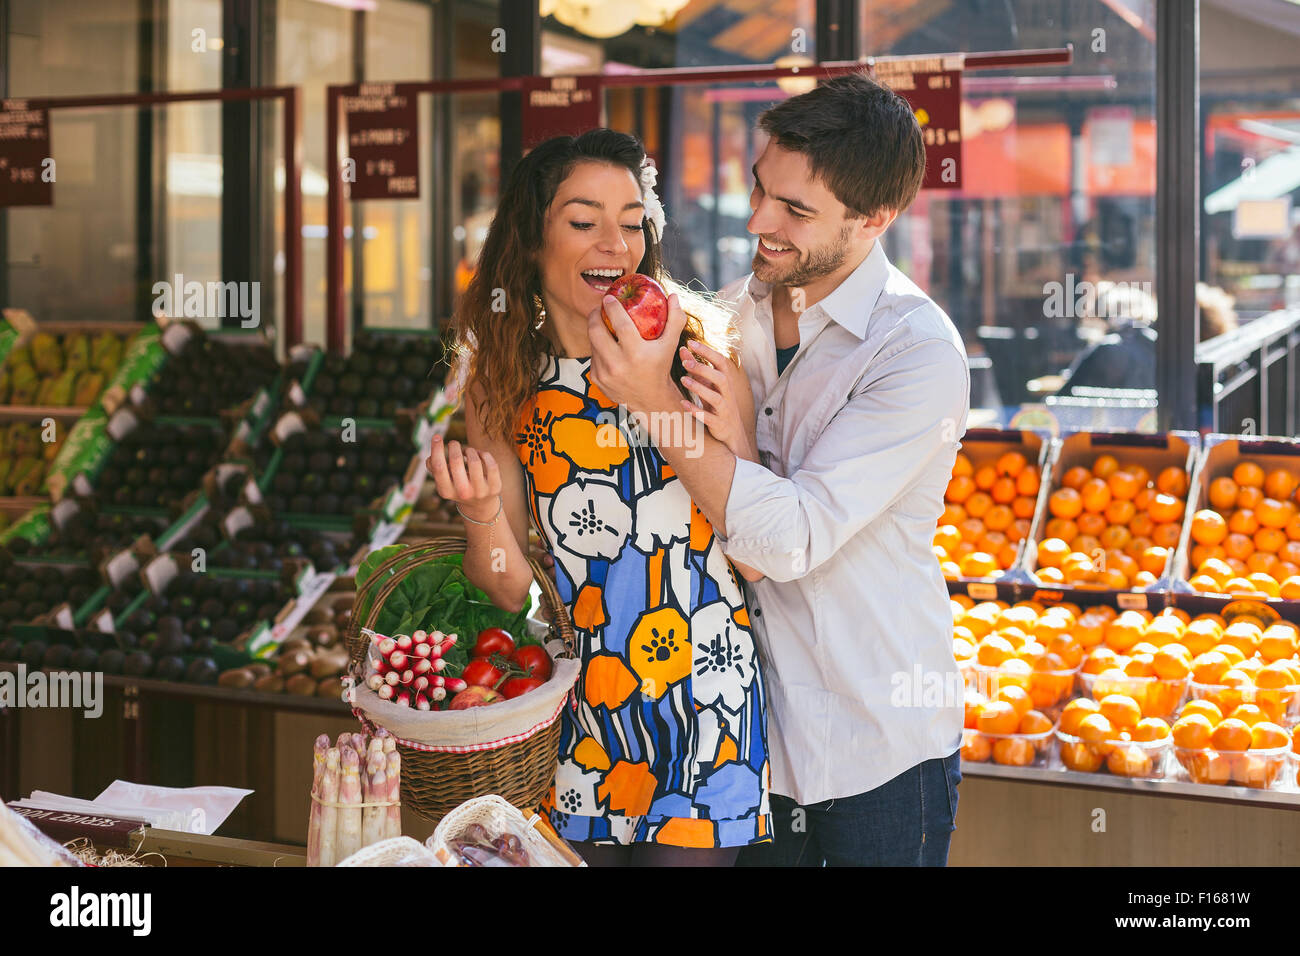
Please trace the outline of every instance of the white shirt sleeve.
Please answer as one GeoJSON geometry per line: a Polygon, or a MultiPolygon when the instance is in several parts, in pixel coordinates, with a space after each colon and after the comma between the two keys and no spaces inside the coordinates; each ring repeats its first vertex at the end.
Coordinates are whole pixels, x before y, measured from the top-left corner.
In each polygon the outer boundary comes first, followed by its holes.
{"type": "Polygon", "coordinates": [[[783,479],[755,462],[737,460],[726,509],[727,537],[723,548],[728,557],[757,569],[775,582],[799,579],[833,556],[841,546],[880,515],[922,476],[938,455],[953,456],[964,431],[969,385],[965,358],[950,341],[928,339],[904,348],[880,364],[832,419],[792,476],[783,479]]]}

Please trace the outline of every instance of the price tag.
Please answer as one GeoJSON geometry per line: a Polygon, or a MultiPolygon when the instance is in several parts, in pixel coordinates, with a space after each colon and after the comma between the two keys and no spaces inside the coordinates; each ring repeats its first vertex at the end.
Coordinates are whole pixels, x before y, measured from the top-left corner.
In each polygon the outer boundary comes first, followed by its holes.
{"type": "Polygon", "coordinates": [[[178,568],[174,556],[165,553],[157,556],[144,567],[142,575],[145,584],[153,595],[162,595],[170,582],[178,573],[178,568]]]}
{"type": "Polygon", "coordinates": [[[147,399],[147,391],[142,383],[136,383],[131,388],[129,395],[131,403],[136,406],[143,406],[147,399]]]}
{"type": "Polygon", "coordinates": [[[967,592],[970,597],[976,600],[985,601],[997,599],[997,588],[995,584],[984,582],[970,582],[967,586],[967,592]]]}
{"type": "Polygon", "coordinates": [[[107,434],[116,442],[120,442],[138,426],[139,420],[129,407],[121,407],[109,420],[106,427],[107,434]]]}
{"type": "Polygon", "coordinates": [[[113,589],[119,588],[123,582],[139,570],[139,563],[134,553],[129,549],[118,553],[104,561],[103,575],[113,589]]]}
{"type": "Polygon", "coordinates": [[[52,620],[58,628],[66,630],[71,630],[75,628],[75,622],[73,612],[69,603],[65,602],[54,608],[52,615],[52,620]]]}
{"type": "Polygon", "coordinates": [[[65,498],[52,507],[50,514],[55,527],[61,530],[67,525],[68,521],[80,511],[80,506],[76,501],[70,498],[65,498]]]}
{"type": "Polygon", "coordinates": [[[101,632],[110,634],[115,632],[113,613],[109,609],[105,608],[100,611],[93,619],[94,628],[101,632]]]}
{"type": "Polygon", "coordinates": [[[1140,592],[1121,592],[1117,594],[1117,606],[1125,610],[1148,610],[1148,595],[1140,592]]]}
{"type": "Polygon", "coordinates": [[[1037,602],[1051,603],[1060,602],[1064,597],[1064,592],[1059,590],[1040,590],[1034,592],[1033,600],[1037,602]]]}
{"type": "Polygon", "coordinates": [[[244,487],[242,495],[243,499],[250,504],[255,505],[259,505],[263,503],[264,499],[260,489],[255,481],[250,477],[244,487]]]}
{"type": "Polygon", "coordinates": [[[231,510],[222,521],[222,529],[227,538],[234,540],[240,531],[255,524],[253,516],[247,507],[240,506],[231,510]]]}
{"type": "Polygon", "coordinates": [[[266,389],[261,389],[258,394],[252,406],[252,416],[256,418],[261,418],[267,411],[270,405],[271,401],[270,397],[266,389]]]}
{"type": "Polygon", "coordinates": [[[294,434],[307,431],[307,426],[300,414],[296,412],[288,412],[278,420],[272,430],[272,437],[276,444],[281,444],[289,437],[294,434]]]}
{"type": "Polygon", "coordinates": [[[291,383],[288,389],[288,397],[290,402],[297,407],[301,408],[307,404],[307,395],[298,381],[294,379],[291,383]]]}
{"type": "Polygon", "coordinates": [[[269,624],[263,622],[256,629],[249,638],[246,645],[246,650],[251,656],[264,659],[273,657],[278,647],[278,642],[273,638],[272,629],[269,624]]]}
{"type": "Polygon", "coordinates": [[[89,477],[85,472],[79,472],[73,479],[72,483],[74,494],[83,497],[90,496],[93,492],[93,487],[89,477]]]}
{"type": "Polygon", "coordinates": [[[193,336],[193,332],[188,326],[181,322],[170,322],[163,331],[161,337],[161,343],[166,350],[173,355],[179,355],[188,341],[193,336]]]}
{"type": "Polygon", "coordinates": [[[382,508],[382,514],[388,520],[396,522],[400,520],[404,511],[409,513],[409,507],[402,489],[394,488],[389,494],[382,508]]]}
{"type": "Polygon", "coordinates": [[[435,427],[429,419],[421,417],[418,421],[416,426],[412,433],[412,441],[414,446],[419,452],[429,447],[432,438],[435,433],[435,427]]]}
{"type": "Polygon", "coordinates": [[[318,347],[313,345],[301,343],[293,346],[289,351],[288,356],[290,362],[308,362],[318,349],[318,347]]]}

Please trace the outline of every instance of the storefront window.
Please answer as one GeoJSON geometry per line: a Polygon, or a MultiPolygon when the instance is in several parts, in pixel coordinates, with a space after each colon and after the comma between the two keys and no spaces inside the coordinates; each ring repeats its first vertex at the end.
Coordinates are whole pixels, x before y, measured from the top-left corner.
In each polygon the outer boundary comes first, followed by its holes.
{"type": "Polygon", "coordinates": [[[1275,309],[1300,306],[1300,10],[1285,17],[1280,7],[1275,17],[1258,5],[1203,2],[1201,80],[1203,136],[1202,184],[1202,275],[1209,292],[1201,295],[1200,340],[1210,339],[1275,309]]]}

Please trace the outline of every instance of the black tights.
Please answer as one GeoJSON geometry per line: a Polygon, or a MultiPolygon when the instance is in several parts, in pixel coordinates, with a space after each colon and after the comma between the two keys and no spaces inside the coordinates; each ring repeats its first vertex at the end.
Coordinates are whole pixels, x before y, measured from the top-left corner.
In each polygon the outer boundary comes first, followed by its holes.
{"type": "Polygon", "coordinates": [[[653,867],[734,867],[740,847],[709,848],[692,848],[650,843],[637,843],[630,845],[611,845],[574,841],[573,846],[590,867],[648,866],[653,867]]]}

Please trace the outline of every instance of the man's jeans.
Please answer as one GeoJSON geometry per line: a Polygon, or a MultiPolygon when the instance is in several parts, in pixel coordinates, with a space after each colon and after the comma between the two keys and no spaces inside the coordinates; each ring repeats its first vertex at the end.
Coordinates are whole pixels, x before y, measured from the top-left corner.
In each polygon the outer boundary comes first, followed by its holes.
{"type": "Polygon", "coordinates": [[[771,795],[774,842],[743,849],[738,866],[945,866],[955,821],[960,780],[960,751],[947,757],[928,760],[908,770],[872,791],[802,807],[788,797],[771,795]]]}

